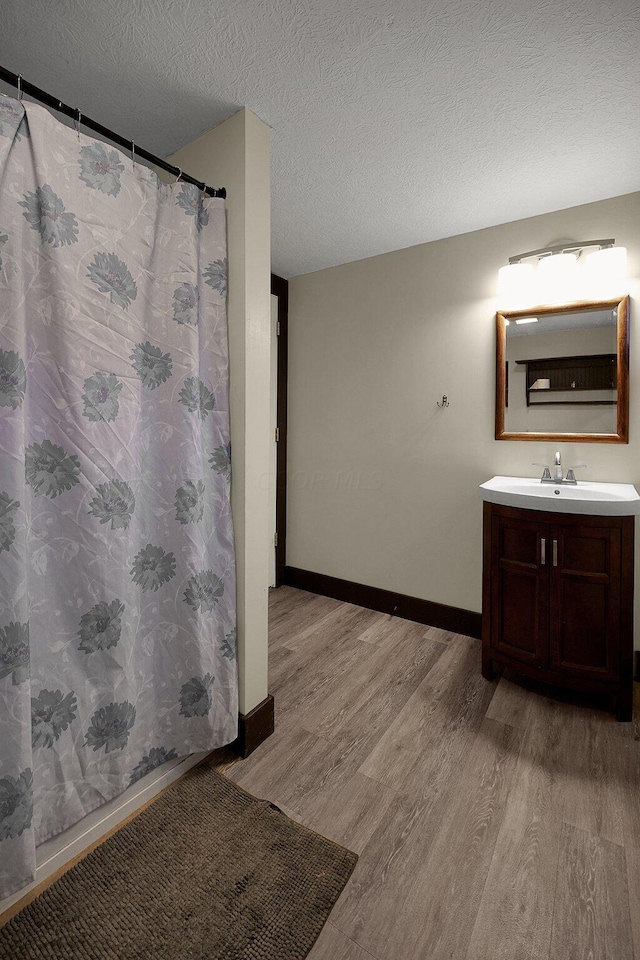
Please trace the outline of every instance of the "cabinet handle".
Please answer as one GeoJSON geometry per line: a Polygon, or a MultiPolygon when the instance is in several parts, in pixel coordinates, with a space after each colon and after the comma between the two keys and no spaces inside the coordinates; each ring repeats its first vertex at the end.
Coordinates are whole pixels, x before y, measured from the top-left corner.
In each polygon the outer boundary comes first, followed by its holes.
{"type": "Polygon", "coordinates": [[[558,542],[555,538],[552,542],[552,562],[554,567],[557,567],[558,563],[558,542]]]}
{"type": "Polygon", "coordinates": [[[540,563],[543,567],[546,563],[546,539],[541,537],[540,559],[540,563]]]}

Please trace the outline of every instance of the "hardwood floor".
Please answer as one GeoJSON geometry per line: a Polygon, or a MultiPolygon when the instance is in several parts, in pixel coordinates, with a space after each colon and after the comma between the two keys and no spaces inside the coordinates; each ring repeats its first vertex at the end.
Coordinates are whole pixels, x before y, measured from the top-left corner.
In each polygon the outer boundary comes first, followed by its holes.
{"type": "Polygon", "coordinates": [[[619,725],[610,715],[582,705],[550,699],[506,678],[489,683],[480,676],[480,642],[283,586],[270,597],[270,690],[276,702],[276,733],[250,757],[229,767],[225,774],[254,794],[270,799],[294,818],[359,853],[359,863],[310,956],[310,960],[614,960],[640,960],[640,721],[619,725]]]}

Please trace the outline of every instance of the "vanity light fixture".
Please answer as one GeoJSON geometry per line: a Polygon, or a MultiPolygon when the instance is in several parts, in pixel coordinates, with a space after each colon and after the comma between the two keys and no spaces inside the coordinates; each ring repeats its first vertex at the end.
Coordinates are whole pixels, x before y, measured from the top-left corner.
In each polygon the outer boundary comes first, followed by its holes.
{"type": "Polygon", "coordinates": [[[527,324],[539,322],[537,317],[525,317],[515,320],[515,324],[527,324]]]}
{"type": "Polygon", "coordinates": [[[569,242],[523,253],[509,258],[509,263],[500,269],[498,274],[499,304],[504,309],[517,309],[536,304],[564,303],[582,299],[603,298],[623,293],[626,279],[626,248],[615,245],[615,238],[597,240],[569,242]],[[582,252],[587,248],[598,248],[591,252],[581,260],[582,252]]]}

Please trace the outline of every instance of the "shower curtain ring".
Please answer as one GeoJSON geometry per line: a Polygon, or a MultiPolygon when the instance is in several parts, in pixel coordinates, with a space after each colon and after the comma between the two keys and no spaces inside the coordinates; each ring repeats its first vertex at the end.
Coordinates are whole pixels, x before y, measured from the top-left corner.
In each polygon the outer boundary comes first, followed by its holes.
{"type": "Polygon", "coordinates": [[[23,95],[22,86],[22,82],[23,78],[21,74],[18,74],[17,79],[17,97],[20,102],[23,95]]]}
{"type": "Polygon", "coordinates": [[[132,164],[135,165],[135,143],[132,139],[131,144],[131,154],[132,164]]]}
{"type": "Polygon", "coordinates": [[[176,179],[176,183],[180,182],[182,175],[182,169],[180,168],[178,168],[178,174],[176,179]]]}
{"type": "Polygon", "coordinates": [[[79,140],[81,119],[82,115],[79,109],[80,108],[76,108],[76,112],[77,114],[75,122],[75,128],[79,140]]]}

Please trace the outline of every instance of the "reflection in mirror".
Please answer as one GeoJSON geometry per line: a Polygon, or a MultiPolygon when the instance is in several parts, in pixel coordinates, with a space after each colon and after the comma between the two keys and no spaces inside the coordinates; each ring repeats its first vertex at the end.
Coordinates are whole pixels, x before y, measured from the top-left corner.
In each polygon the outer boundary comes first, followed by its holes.
{"type": "Polygon", "coordinates": [[[628,330],[627,297],[610,301],[497,314],[498,343],[497,358],[496,439],[567,439],[614,442],[627,442],[628,390],[628,330]]]}
{"type": "Polygon", "coordinates": [[[530,317],[509,322],[506,332],[509,395],[506,408],[505,427],[508,432],[615,433],[617,418],[617,390],[616,349],[617,311],[608,309],[568,314],[551,314],[537,318],[530,317]]]}

